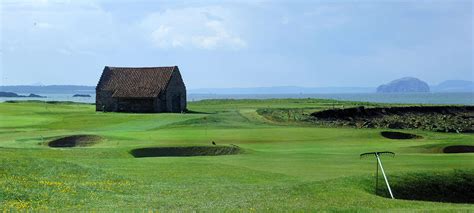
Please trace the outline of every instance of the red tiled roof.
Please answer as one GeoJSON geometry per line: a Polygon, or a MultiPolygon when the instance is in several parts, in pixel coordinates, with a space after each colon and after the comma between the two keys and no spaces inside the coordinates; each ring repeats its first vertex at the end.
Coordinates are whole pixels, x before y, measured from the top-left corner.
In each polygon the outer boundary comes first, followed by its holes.
{"type": "Polygon", "coordinates": [[[179,70],[177,66],[165,67],[145,67],[141,68],[129,67],[110,67],[106,66],[98,83],[97,90],[112,91],[112,97],[127,98],[150,98],[157,97],[161,92],[165,90],[172,75],[175,70],[179,70]]]}

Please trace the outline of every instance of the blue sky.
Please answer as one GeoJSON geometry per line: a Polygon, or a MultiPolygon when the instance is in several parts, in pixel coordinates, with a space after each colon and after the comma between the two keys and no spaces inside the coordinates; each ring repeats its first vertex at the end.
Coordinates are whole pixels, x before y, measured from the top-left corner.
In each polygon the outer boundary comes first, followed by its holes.
{"type": "Polygon", "coordinates": [[[113,0],[76,0],[1,0],[1,73],[1,84],[6,85],[33,84],[55,84],[96,85],[104,66],[155,66],[178,65],[188,88],[213,88],[275,86],[300,86],[313,87],[336,86],[375,86],[400,77],[414,76],[433,84],[450,79],[474,80],[473,38],[473,1],[391,1],[336,1],[191,1],[113,0]]]}

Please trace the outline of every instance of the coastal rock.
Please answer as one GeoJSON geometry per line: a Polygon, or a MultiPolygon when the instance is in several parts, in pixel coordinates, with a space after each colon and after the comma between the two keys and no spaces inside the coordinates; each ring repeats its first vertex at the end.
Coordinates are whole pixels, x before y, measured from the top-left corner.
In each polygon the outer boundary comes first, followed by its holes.
{"type": "Polygon", "coordinates": [[[18,93],[8,92],[0,92],[0,97],[24,97],[41,98],[47,98],[44,96],[37,95],[32,93],[27,96],[21,95],[16,94],[18,93]]]}
{"type": "Polygon", "coordinates": [[[12,92],[11,92],[0,92],[0,97],[22,97],[17,94],[12,92]]]}
{"type": "Polygon", "coordinates": [[[74,95],[72,96],[74,97],[92,97],[88,94],[76,94],[74,95]]]}
{"type": "Polygon", "coordinates": [[[430,92],[430,88],[428,84],[427,83],[416,78],[410,77],[407,77],[399,79],[390,82],[390,83],[382,85],[377,88],[377,93],[423,93],[430,92]]]}
{"type": "Polygon", "coordinates": [[[27,96],[19,96],[22,97],[26,97],[41,98],[46,98],[46,96],[42,96],[31,93],[27,96]]]}

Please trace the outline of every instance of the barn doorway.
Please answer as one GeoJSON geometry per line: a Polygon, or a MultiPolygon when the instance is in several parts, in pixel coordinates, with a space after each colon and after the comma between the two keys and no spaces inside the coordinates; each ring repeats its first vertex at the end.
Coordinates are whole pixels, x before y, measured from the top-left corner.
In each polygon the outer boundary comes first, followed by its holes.
{"type": "Polygon", "coordinates": [[[181,112],[181,96],[179,93],[178,95],[174,95],[172,98],[172,112],[178,113],[181,112]]]}
{"type": "Polygon", "coordinates": [[[154,108],[153,99],[119,99],[118,102],[118,111],[121,112],[126,112],[145,113],[149,113],[154,112],[154,108]]]}

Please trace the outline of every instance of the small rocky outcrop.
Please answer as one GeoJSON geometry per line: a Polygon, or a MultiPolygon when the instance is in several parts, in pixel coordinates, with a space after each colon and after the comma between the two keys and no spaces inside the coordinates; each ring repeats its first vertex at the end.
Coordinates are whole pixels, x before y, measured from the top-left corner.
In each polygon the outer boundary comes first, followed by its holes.
{"type": "Polygon", "coordinates": [[[416,78],[410,77],[406,77],[404,78],[398,79],[390,82],[387,84],[382,85],[378,87],[376,92],[379,93],[423,93],[430,92],[430,88],[428,84],[427,83],[416,78]]]}
{"type": "Polygon", "coordinates": [[[23,97],[27,97],[42,98],[46,98],[46,96],[42,96],[31,93],[32,94],[30,94],[27,96],[20,96],[23,97]]]}
{"type": "Polygon", "coordinates": [[[41,98],[45,98],[45,96],[43,96],[37,95],[32,93],[27,96],[21,95],[16,94],[18,93],[8,92],[0,92],[0,97],[26,97],[41,98]]]}
{"type": "Polygon", "coordinates": [[[92,97],[88,94],[76,94],[74,95],[72,96],[74,97],[92,97]]]}
{"type": "Polygon", "coordinates": [[[11,92],[0,92],[0,97],[20,97],[18,94],[11,92]]]}

